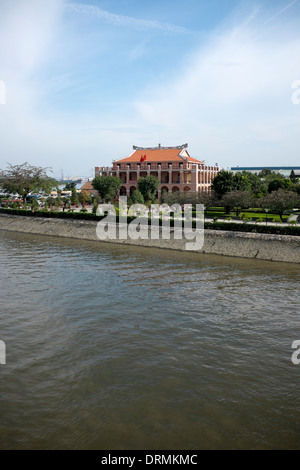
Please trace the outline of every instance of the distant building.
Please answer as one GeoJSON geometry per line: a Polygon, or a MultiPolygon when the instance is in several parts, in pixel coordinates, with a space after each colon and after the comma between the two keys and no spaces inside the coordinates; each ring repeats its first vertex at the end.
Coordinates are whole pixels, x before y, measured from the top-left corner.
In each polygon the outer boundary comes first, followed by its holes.
{"type": "Polygon", "coordinates": [[[164,191],[174,193],[180,191],[203,192],[210,192],[211,182],[220,170],[217,164],[214,166],[208,166],[202,161],[191,157],[187,150],[188,144],[175,147],[162,147],[159,143],[158,147],[144,148],[146,147],[133,147],[134,152],[128,157],[114,161],[112,167],[95,167],[95,176],[106,175],[111,175],[117,177],[121,180],[120,194],[130,196],[133,191],[137,189],[137,183],[140,178],[149,175],[154,175],[159,179],[158,199],[164,191]]]}
{"type": "Polygon", "coordinates": [[[300,170],[294,170],[294,177],[296,178],[300,178],[300,170]]]}
{"type": "Polygon", "coordinates": [[[89,195],[93,195],[97,193],[97,192],[93,187],[91,182],[89,180],[87,183],[86,181],[80,189],[80,191],[83,191],[89,194],[89,195]]]}
{"type": "Polygon", "coordinates": [[[258,173],[263,170],[265,169],[272,170],[270,171],[281,173],[284,177],[289,177],[293,169],[295,173],[300,170],[300,166],[291,166],[271,167],[266,166],[262,167],[242,167],[236,166],[238,167],[231,167],[231,171],[235,172],[248,171],[254,173],[258,173]]]}

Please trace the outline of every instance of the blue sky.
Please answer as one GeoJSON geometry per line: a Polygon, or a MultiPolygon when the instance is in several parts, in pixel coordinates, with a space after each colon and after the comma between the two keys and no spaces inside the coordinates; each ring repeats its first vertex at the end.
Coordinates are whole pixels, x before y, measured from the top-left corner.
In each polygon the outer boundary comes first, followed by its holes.
{"type": "Polygon", "coordinates": [[[139,0],[84,0],[80,2],[64,0],[0,0],[0,84],[5,85],[5,103],[0,105],[0,169],[8,162],[15,164],[24,162],[52,168],[55,176],[92,176],[95,166],[111,164],[112,160],[128,156],[132,151],[132,146],[180,145],[188,142],[190,155],[211,164],[217,163],[222,167],[259,165],[264,166],[299,165],[300,95],[297,91],[300,78],[300,1],[270,0],[261,1],[213,0],[139,0]]]}

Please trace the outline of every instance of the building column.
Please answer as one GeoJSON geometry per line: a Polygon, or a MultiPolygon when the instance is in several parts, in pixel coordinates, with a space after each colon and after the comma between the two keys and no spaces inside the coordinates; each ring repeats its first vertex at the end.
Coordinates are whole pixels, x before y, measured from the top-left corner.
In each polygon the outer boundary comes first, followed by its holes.
{"type": "Polygon", "coordinates": [[[184,182],[184,174],[183,169],[180,169],[180,184],[183,184],[184,182]]]}
{"type": "Polygon", "coordinates": [[[173,172],[172,168],[172,164],[170,164],[169,167],[169,184],[173,184],[172,173],[173,172]]]}
{"type": "Polygon", "coordinates": [[[158,165],[158,176],[159,184],[161,184],[161,167],[162,166],[158,165]]]}
{"type": "Polygon", "coordinates": [[[191,174],[191,186],[192,191],[196,191],[197,189],[197,169],[196,165],[192,165],[191,174]]]}

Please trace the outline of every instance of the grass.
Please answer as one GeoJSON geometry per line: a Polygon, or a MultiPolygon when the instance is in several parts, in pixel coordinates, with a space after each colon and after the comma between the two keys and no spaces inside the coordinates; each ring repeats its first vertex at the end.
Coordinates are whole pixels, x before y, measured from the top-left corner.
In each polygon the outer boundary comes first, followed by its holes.
{"type": "MultiPolygon", "coordinates": [[[[280,223],[280,218],[278,214],[268,212],[267,214],[261,209],[255,209],[251,209],[242,210],[238,217],[239,219],[246,215],[250,219],[257,219],[262,222],[266,220],[270,221],[278,220],[280,223]]],[[[224,209],[217,207],[219,208],[212,208],[204,213],[207,218],[212,217],[217,217],[221,219],[230,217],[231,218],[237,218],[235,210],[230,212],[231,213],[226,213],[224,209]]],[[[294,212],[287,214],[283,214],[283,221],[287,221],[290,216],[294,212]]]]}

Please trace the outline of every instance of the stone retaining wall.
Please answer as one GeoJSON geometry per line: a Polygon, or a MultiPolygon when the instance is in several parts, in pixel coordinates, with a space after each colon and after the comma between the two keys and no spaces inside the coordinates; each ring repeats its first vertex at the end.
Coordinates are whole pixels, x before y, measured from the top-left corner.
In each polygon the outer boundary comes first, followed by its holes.
{"type": "MultiPolygon", "coordinates": [[[[200,250],[196,250],[204,253],[247,258],[289,262],[292,263],[300,263],[300,237],[281,235],[236,232],[228,231],[221,231],[205,230],[204,237],[204,247],[200,250]]],[[[78,239],[99,241],[96,234],[97,221],[92,221],[65,219],[55,219],[28,217],[0,214],[0,230],[25,233],[78,239]]],[[[175,240],[172,231],[170,240],[139,240],[134,240],[130,239],[124,240],[108,240],[106,242],[170,249],[185,251],[187,240],[175,240]]]]}

